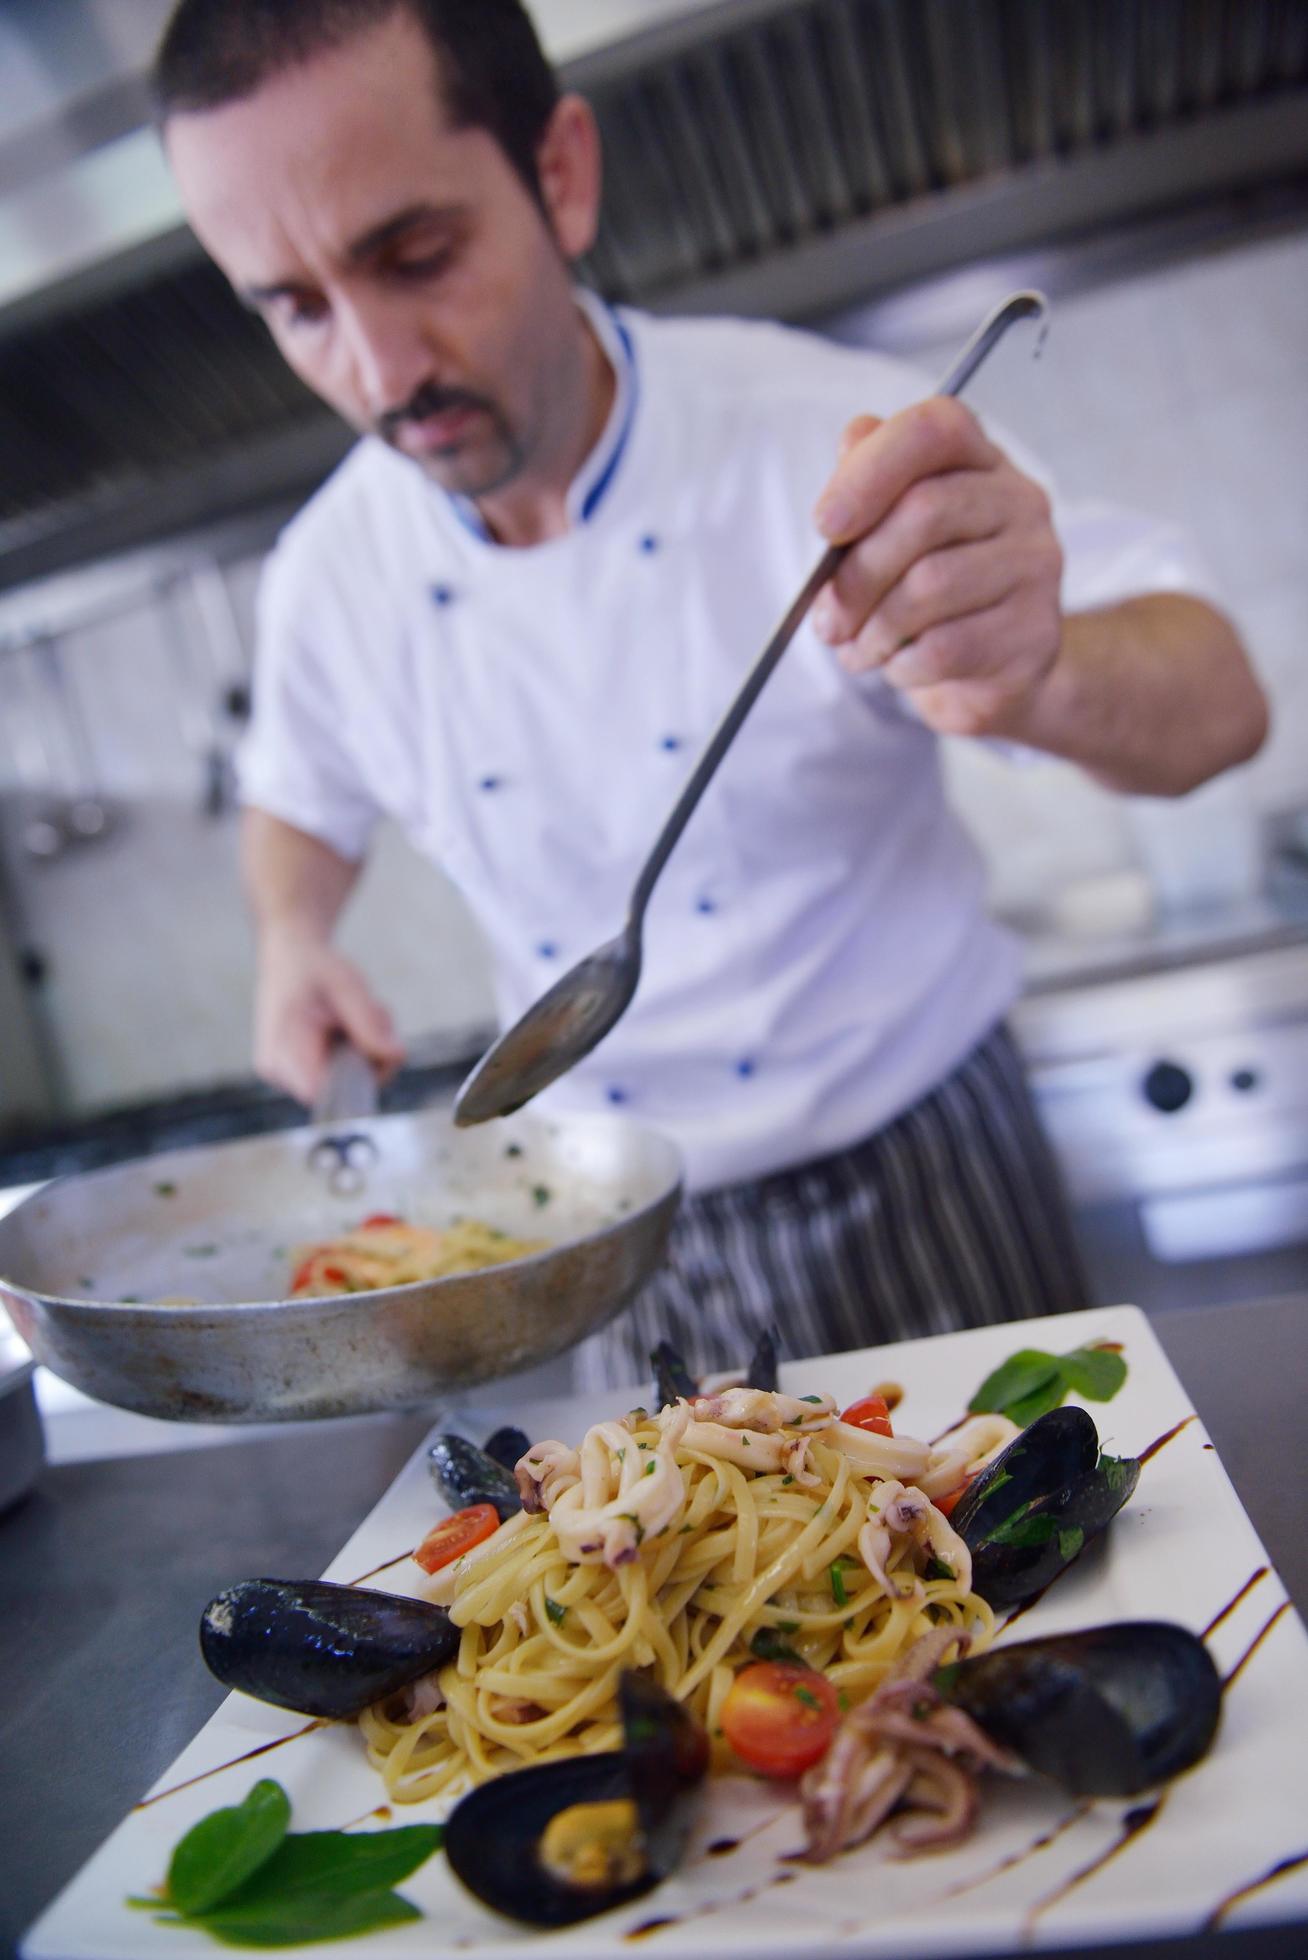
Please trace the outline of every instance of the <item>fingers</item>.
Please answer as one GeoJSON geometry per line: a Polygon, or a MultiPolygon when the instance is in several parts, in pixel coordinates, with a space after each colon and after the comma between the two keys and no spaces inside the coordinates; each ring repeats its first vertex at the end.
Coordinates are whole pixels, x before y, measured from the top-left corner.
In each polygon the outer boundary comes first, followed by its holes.
{"type": "Polygon", "coordinates": [[[815,517],[819,529],[830,543],[849,543],[873,530],[889,513],[912,484],[922,479],[958,470],[992,468],[1000,457],[969,410],[956,400],[934,396],[907,409],[864,433],[860,431],[875,418],[861,418],[846,431],[847,446],[816,506],[815,517]]]}
{"type": "MultiPolygon", "coordinates": [[[[951,677],[940,668],[941,629],[951,623],[984,614],[1018,591],[1039,590],[1045,555],[1035,541],[1015,540],[1003,552],[994,551],[988,542],[956,546],[930,554],[914,563],[877,609],[857,638],[840,649],[840,660],[849,672],[864,672],[880,667],[892,684],[913,686],[951,677]]],[[[976,643],[972,663],[986,655],[996,664],[1012,659],[1012,648],[993,640],[976,643]]],[[[971,663],[955,677],[972,678],[976,667],[971,663]]]]}
{"type": "Polygon", "coordinates": [[[1011,502],[1006,482],[997,481],[995,472],[958,471],[913,483],[879,526],[852,548],[814,610],[814,627],[833,646],[853,639],[919,560],[946,547],[995,537],[1004,526],[1011,502]]]}
{"type": "Polygon", "coordinates": [[[327,1033],[343,1033],[377,1069],[384,1079],[403,1062],[404,1052],[389,1012],[371,991],[361,973],[349,962],[337,959],[324,977],[327,1001],[334,1012],[334,1024],[327,1033]]]}
{"type": "Polygon", "coordinates": [[[262,967],[256,1010],[255,1068],[262,1078],[311,1106],[322,1087],[331,1046],[341,1035],[351,1041],[386,1079],[405,1058],[391,1018],[354,965],[324,946],[279,946],[262,967]]]}

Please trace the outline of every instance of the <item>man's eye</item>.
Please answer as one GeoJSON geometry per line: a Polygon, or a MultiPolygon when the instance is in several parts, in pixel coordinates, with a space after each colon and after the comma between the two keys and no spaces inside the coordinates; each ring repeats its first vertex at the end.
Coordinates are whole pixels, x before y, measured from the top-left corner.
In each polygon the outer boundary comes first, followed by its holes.
{"type": "Polygon", "coordinates": [[[392,269],[399,277],[420,279],[437,275],[445,269],[452,256],[451,248],[444,246],[437,249],[413,252],[392,261],[392,269]]]}
{"type": "Polygon", "coordinates": [[[316,324],[326,317],[328,310],[326,302],[317,296],[287,294],[278,298],[271,310],[278,324],[295,327],[316,324]]]}

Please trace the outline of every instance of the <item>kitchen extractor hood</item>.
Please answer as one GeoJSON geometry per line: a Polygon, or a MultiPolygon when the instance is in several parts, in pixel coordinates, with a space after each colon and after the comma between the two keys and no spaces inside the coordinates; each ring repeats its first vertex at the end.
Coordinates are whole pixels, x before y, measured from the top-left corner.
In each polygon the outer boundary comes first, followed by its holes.
{"type": "MultiPolygon", "coordinates": [[[[957,264],[1209,197],[1308,176],[1308,8],[1297,0],[691,0],[535,0],[543,36],[566,81],[588,93],[599,115],[606,156],[606,211],[587,275],[607,295],[659,308],[809,315],[957,264]]],[[[168,0],[80,0],[77,8],[9,0],[0,23],[0,214],[0,588],[312,484],[344,449],[349,436],[285,371],[261,326],[240,307],[186,230],[145,114],[145,67],[168,0]],[[74,15],[83,23],[72,57],[54,29],[74,15]],[[45,78],[42,120],[15,110],[45,78]]]]}

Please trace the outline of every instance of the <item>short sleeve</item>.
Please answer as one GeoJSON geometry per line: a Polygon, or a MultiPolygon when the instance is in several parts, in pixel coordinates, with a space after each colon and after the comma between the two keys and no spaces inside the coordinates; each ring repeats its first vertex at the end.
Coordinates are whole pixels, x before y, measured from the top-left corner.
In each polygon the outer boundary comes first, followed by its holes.
{"type": "Polygon", "coordinates": [[[267,564],[260,586],[252,721],[235,759],[240,800],[320,839],[352,863],[362,858],[381,813],[347,744],[348,715],[332,680],[326,639],[314,628],[311,611],[297,602],[295,574],[279,547],[267,564]]]}
{"type": "Polygon", "coordinates": [[[1153,592],[1183,593],[1218,603],[1215,583],[1188,533],[1180,524],[1107,502],[1087,501],[1055,506],[1055,523],[1064,552],[1063,607],[1068,612],[1089,610],[1153,592]]]}

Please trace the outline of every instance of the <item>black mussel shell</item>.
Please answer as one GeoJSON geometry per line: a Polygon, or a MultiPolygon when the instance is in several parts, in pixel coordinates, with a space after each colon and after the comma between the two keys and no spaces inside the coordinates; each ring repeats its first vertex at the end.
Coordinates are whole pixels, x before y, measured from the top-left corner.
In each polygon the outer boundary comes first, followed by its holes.
{"type": "Polygon", "coordinates": [[[778,1355],[776,1331],[773,1327],[766,1327],[761,1334],[752,1352],[745,1379],[745,1385],[752,1388],[772,1392],[778,1389],[778,1355]]]}
{"type": "Polygon", "coordinates": [[[487,1455],[512,1474],[517,1463],[530,1447],[530,1440],[526,1433],[512,1426],[503,1426],[495,1431],[486,1441],[483,1447],[487,1455]]]}
{"type": "Polygon", "coordinates": [[[514,1476],[500,1462],[462,1437],[452,1434],[439,1436],[427,1453],[432,1475],[445,1500],[456,1510],[478,1503],[492,1503],[502,1522],[522,1509],[522,1501],[514,1476]]]}
{"type": "Polygon", "coordinates": [[[665,1340],[660,1342],[651,1350],[650,1361],[654,1369],[656,1399],[659,1407],[669,1406],[679,1399],[693,1400],[699,1393],[699,1386],[689,1373],[683,1357],[665,1340]]]}
{"type": "Polygon", "coordinates": [[[211,1600],[200,1619],[200,1646],[209,1670],[227,1687],[305,1715],[346,1719],[452,1658],[461,1637],[444,1609],[428,1602],[327,1582],[252,1579],[230,1587],[211,1600]]]}
{"type": "Polygon", "coordinates": [[[693,1798],[708,1769],[708,1740],[688,1712],[653,1683],[627,1673],[619,1689],[625,1740],[623,1750],[572,1758],[506,1774],[476,1788],[462,1799],[446,1821],[444,1847],[449,1865],[461,1881],[487,1905],[523,1923],[558,1927],[588,1918],[643,1894],[670,1874],[682,1857],[693,1814],[693,1798]],[[547,1826],[561,1812],[577,1805],[625,1799],[635,1803],[641,1826],[640,1875],[596,1890],[566,1883],[543,1863],[538,1852],[547,1826]]]}
{"type": "Polygon", "coordinates": [[[973,1559],[973,1588],[994,1607],[1013,1606],[1041,1591],[1120,1510],[1135,1489],[1141,1467],[1135,1459],[1101,1456],[1095,1423],[1084,1410],[1071,1405],[1050,1411],[1028,1426],[972,1483],[953,1511],[951,1523],[968,1547],[973,1559]]]}
{"type": "Polygon", "coordinates": [[[1028,1766],[1078,1796],[1129,1796],[1181,1773],[1205,1754],[1215,1734],[1221,1707],[1221,1679],[1203,1642],[1181,1626],[1163,1622],[1126,1622],[1002,1646],[938,1671],[936,1682],[951,1703],[962,1708],[996,1742],[1017,1754],[1028,1766]]]}

